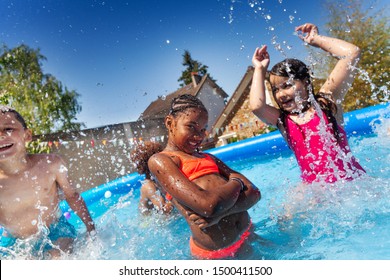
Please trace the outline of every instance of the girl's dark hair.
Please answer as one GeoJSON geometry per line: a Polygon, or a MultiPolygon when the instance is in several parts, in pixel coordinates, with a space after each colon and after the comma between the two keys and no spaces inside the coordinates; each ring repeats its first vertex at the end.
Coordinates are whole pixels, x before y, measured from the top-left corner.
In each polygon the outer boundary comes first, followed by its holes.
{"type": "Polygon", "coordinates": [[[4,114],[7,113],[13,113],[16,119],[17,120],[19,121],[24,129],[27,129],[28,127],[25,120],[24,119],[20,114],[20,113],[16,111],[16,110],[12,108],[7,106],[1,105],[0,108],[0,112],[4,114]]]}
{"type": "Polygon", "coordinates": [[[190,108],[194,108],[203,110],[207,113],[208,112],[206,108],[202,102],[199,99],[192,95],[188,94],[183,94],[173,99],[171,103],[171,109],[170,107],[169,115],[175,116],[178,114],[176,113],[181,113],[190,108]]]}
{"type": "MultiPolygon", "coordinates": [[[[337,141],[341,140],[340,139],[339,131],[337,122],[335,116],[337,112],[337,107],[335,102],[331,94],[321,93],[323,92],[314,93],[314,89],[312,84],[310,70],[305,63],[297,59],[292,58],[288,58],[272,66],[270,73],[273,75],[283,77],[288,77],[306,82],[309,92],[313,94],[315,100],[319,105],[322,111],[323,110],[332,126],[337,141]]],[[[285,122],[286,121],[284,115],[281,119],[284,127],[286,127],[285,122]]],[[[282,111],[282,114],[285,115],[287,113],[282,111]]]]}
{"type": "Polygon", "coordinates": [[[301,61],[297,59],[289,58],[286,59],[274,65],[271,70],[271,74],[278,76],[285,77],[290,77],[294,79],[302,80],[306,79],[310,80],[310,73],[309,69],[306,64],[301,61]]]}
{"type": "Polygon", "coordinates": [[[151,156],[162,151],[163,150],[163,146],[156,142],[146,141],[144,142],[138,143],[130,154],[130,158],[132,162],[136,165],[137,170],[139,174],[144,174],[148,177],[150,177],[150,172],[148,166],[148,161],[151,156]]]}

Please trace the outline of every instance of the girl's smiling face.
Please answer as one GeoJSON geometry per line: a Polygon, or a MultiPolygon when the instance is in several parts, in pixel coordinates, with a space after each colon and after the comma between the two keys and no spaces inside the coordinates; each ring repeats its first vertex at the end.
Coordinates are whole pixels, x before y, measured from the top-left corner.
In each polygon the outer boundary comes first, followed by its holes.
{"type": "Polygon", "coordinates": [[[168,144],[173,147],[186,153],[191,154],[195,152],[199,147],[203,141],[206,135],[207,126],[208,118],[208,114],[204,110],[196,108],[190,108],[180,113],[175,117],[171,115],[167,117],[166,122],[167,127],[169,131],[169,140],[168,144]]]}
{"type": "Polygon", "coordinates": [[[306,108],[308,104],[308,100],[309,96],[307,88],[305,85],[305,81],[297,80],[291,79],[293,78],[271,75],[270,78],[270,83],[271,81],[273,95],[280,109],[287,112],[292,113],[300,113],[306,108]]]}

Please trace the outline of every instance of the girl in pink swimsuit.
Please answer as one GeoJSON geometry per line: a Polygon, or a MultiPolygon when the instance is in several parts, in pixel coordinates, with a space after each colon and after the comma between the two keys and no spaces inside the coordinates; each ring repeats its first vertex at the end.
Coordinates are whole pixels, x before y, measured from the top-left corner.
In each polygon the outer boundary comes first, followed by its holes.
{"type": "Polygon", "coordinates": [[[148,164],[150,170],[164,192],[169,194],[175,207],[185,218],[190,228],[192,235],[190,239],[190,249],[194,258],[205,259],[222,259],[234,257],[243,257],[250,246],[244,246],[251,232],[251,220],[247,210],[257,203],[260,198],[260,191],[243,175],[233,170],[213,155],[200,152],[199,149],[206,134],[206,126],[208,122],[208,111],[199,99],[191,95],[186,94],[175,98],[172,102],[170,111],[165,120],[165,124],[168,130],[168,142],[166,147],[162,152],[155,154],[149,159],[148,164]]]}
{"type": "Polygon", "coordinates": [[[295,59],[286,59],[278,63],[271,69],[269,78],[272,88],[273,97],[279,108],[266,104],[265,99],[266,87],[265,82],[267,69],[271,60],[266,46],[255,49],[252,61],[255,69],[250,92],[250,105],[253,113],[266,123],[277,126],[293,151],[296,157],[301,170],[302,181],[309,183],[320,181],[330,183],[340,180],[350,180],[366,172],[352,155],[348,144],[346,134],[342,126],[343,122],[343,112],[340,103],[334,101],[342,101],[354,78],[355,68],[360,56],[360,51],[357,46],[342,40],[325,36],[319,35],[317,27],[312,24],[308,23],[297,27],[296,31],[301,33],[300,38],[311,46],[320,48],[338,59],[337,63],[319,92],[314,95],[309,69],[302,61],[295,59]]]}

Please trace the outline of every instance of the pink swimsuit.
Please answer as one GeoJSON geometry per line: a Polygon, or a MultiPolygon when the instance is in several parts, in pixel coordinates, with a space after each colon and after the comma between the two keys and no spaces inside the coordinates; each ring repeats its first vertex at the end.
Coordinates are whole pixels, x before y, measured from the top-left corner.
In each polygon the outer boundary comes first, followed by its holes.
{"type": "Polygon", "coordinates": [[[341,179],[350,180],[366,172],[353,156],[349,147],[346,134],[342,127],[339,126],[340,141],[337,142],[330,124],[324,112],[322,121],[315,111],[313,118],[304,124],[296,124],[288,115],[286,118],[286,130],[289,134],[288,138],[290,147],[294,152],[301,170],[301,176],[304,182],[324,181],[330,183],[341,179]]]}

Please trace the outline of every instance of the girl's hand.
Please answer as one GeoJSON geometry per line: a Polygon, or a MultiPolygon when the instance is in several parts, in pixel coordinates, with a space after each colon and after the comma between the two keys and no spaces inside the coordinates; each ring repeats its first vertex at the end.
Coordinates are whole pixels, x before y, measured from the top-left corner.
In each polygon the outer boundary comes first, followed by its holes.
{"type": "Polygon", "coordinates": [[[255,68],[259,68],[265,70],[268,68],[270,61],[269,53],[267,51],[267,46],[263,46],[260,48],[256,48],[252,60],[252,62],[255,68]]]}
{"type": "Polygon", "coordinates": [[[304,41],[305,42],[311,45],[312,44],[314,39],[319,33],[318,34],[318,29],[316,25],[310,23],[306,23],[306,24],[296,27],[295,30],[296,31],[298,32],[298,37],[304,41]]]}
{"type": "Polygon", "coordinates": [[[201,216],[195,213],[191,213],[189,216],[189,220],[196,225],[202,230],[206,229],[207,228],[218,223],[221,217],[207,218],[201,216]]]}

